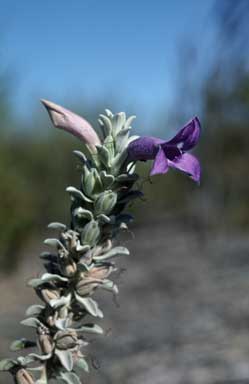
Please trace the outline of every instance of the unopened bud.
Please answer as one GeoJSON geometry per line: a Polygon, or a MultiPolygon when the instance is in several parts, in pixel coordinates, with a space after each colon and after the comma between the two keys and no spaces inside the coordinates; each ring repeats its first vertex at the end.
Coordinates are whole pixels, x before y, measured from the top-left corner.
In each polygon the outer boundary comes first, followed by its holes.
{"type": "Polygon", "coordinates": [[[41,291],[41,295],[43,299],[46,303],[48,303],[52,300],[56,300],[60,298],[60,295],[58,291],[56,290],[46,289],[42,289],[41,291]]]}
{"type": "Polygon", "coordinates": [[[83,118],[69,110],[61,106],[49,101],[45,100],[41,100],[43,104],[46,108],[53,123],[56,128],[62,129],[72,134],[77,137],[94,150],[96,145],[100,145],[101,143],[99,138],[97,134],[91,125],[83,118]]]}
{"type": "Polygon", "coordinates": [[[52,353],[54,347],[52,339],[50,335],[42,334],[43,335],[39,335],[38,340],[41,351],[44,355],[47,355],[52,353]]]}
{"type": "Polygon", "coordinates": [[[54,340],[55,338],[56,348],[57,348],[61,350],[67,350],[73,348],[78,345],[78,341],[77,334],[75,331],[58,331],[56,334],[54,340]]]}

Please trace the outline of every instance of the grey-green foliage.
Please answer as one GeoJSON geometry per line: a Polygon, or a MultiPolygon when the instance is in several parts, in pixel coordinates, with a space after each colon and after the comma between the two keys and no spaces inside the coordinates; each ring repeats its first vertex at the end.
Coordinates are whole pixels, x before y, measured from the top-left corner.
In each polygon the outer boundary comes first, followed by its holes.
{"type": "Polygon", "coordinates": [[[23,325],[34,328],[36,332],[36,340],[27,340],[22,338],[11,343],[11,350],[17,351],[36,347],[38,351],[29,353],[16,359],[5,359],[0,362],[0,370],[10,372],[17,384],[47,384],[50,379],[69,384],[81,383],[82,372],[88,372],[87,334],[103,334],[103,329],[89,319],[97,320],[103,317],[103,310],[92,296],[97,289],[103,289],[112,292],[115,296],[118,292],[117,286],[109,277],[116,270],[115,257],[129,254],[128,249],[114,244],[114,239],[120,230],[127,227],[132,218],[129,214],[122,213],[126,206],[133,198],[139,197],[141,193],[132,189],[137,177],[132,166],[128,164],[126,151],[129,143],[136,136],[129,136],[131,123],[134,117],[126,118],[124,113],[113,114],[107,109],[105,115],[100,115],[99,121],[102,134],[102,145],[97,147],[95,152],[90,152],[88,156],[79,151],[74,152],[80,162],[81,174],[81,182],[77,188],[72,186],[67,188],[71,201],[71,221],[69,226],[56,222],[49,224],[53,236],[43,242],[52,250],[41,254],[46,272],[39,277],[32,279],[29,283],[43,303],[30,306],[26,312],[27,318],[22,321],[23,325]]]}

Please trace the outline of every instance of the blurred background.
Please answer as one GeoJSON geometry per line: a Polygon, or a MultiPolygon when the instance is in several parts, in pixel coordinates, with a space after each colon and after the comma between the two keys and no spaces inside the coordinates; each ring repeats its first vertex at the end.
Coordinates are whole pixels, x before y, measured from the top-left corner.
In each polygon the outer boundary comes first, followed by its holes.
{"type": "MultiPolygon", "coordinates": [[[[202,179],[200,188],[183,175],[170,171],[167,175],[148,178],[150,164],[140,166],[145,199],[130,207],[136,218],[129,234],[121,241],[131,249],[131,258],[118,261],[121,268],[119,306],[114,304],[110,295],[99,296],[105,315],[104,325],[108,331],[106,337],[92,340],[91,353],[92,372],[83,382],[90,384],[174,384],[249,383],[249,238],[249,179],[248,175],[249,157],[249,0],[130,1],[62,0],[36,2],[32,1],[2,0],[0,17],[0,259],[1,316],[0,321],[0,357],[7,357],[9,344],[14,338],[27,336],[29,332],[18,324],[24,315],[25,307],[37,300],[25,282],[42,270],[38,255],[45,247],[42,243],[47,234],[46,225],[52,221],[68,222],[70,203],[64,188],[69,185],[77,185],[79,176],[71,150],[81,148],[81,143],[63,132],[54,130],[38,99],[45,98],[67,107],[84,116],[97,128],[97,116],[105,108],[137,115],[133,133],[168,138],[194,115],[198,115],[202,123],[202,137],[196,152],[202,163],[202,179]]],[[[12,383],[7,375],[1,375],[0,383],[12,383]]]]}

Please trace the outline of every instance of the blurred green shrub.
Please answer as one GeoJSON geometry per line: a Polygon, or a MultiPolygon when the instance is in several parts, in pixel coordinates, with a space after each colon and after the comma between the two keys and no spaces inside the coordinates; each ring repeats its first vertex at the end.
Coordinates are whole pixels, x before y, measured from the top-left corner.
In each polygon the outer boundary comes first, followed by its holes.
{"type": "Polygon", "coordinates": [[[74,179],[71,173],[73,159],[71,155],[72,142],[52,136],[38,140],[34,137],[20,139],[16,134],[13,136],[1,141],[0,148],[0,174],[1,178],[0,189],[0,197],[1,201],[0,208],[0,253],[2,260],[2,266],[6,268],[11,268],[14,264],[20,250],[28,238],[32,237],[50,218],[65,219],[61,217],[63,211],[62,206],[69,203],[64,191],[70,179],[74,179]]]}

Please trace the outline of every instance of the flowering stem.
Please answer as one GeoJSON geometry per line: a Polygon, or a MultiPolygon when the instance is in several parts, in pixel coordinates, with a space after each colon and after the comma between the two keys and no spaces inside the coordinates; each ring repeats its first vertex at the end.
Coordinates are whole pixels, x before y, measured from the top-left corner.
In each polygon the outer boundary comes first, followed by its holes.
{"type": "Polygon", "coordinates": [[[103,311],[93,297],[96,289],[104,289],[116,296],[119,288],[110,277],[116,270],[115,257],[129,255],[128,249],[117,244],[116,239],[120,231],[126,230],[133,217],[125,211],[128,204],[135,199],[142,196],[141,190],[133,188],[139,176],[135,173],[135,160],[128,157],[129,147],[137,137],[129,136],[132,117],[127,119],[124,113],[113,114],[107,109],[105,115],[100,115],[99,122],[103,139],[102,143],[88,122],[68,110],[47,101],[43,101],[55,126],[63,129],[81,138],[90,149],[88,157],[80,151],[73,151],[80,163],[81,179],[79,188],[71,186],[66,189],[71,199],[70,224],[55,222],[49,224],[49,229],[56,232],[57,236],[46,239],[45,243],[51,250],[40,255],[44,263],[45,271],[41,276],[32,279],[29,284],[35,291],[42,303],[28,307],[26,314],[26,319],[21,322],[23,325],[34,328],[36,333],[36,340],[19,339],[10,344],[13,351],[35,348],[39,350],[14,359],[5,359],[0,362],[0,371],[10,371],[16,384],[47,384],[51,379],[69,384],[80,384],[82,375],[89,371],[87,347],[89,334],[103,334],[103,329],[94,321],[103,318],[103,311]]]}
{"type": "Polygon", "coordinates": [[[88,334],[103,334],[102,328],[90,320],[103,317],[103,312],[92,296],[97,289],[103,289],[118,295],[118,287],[109,277],[117,269],[114,261],[115,257],[129,254],[128,248],[115,245],[115,239],[118,233],[126,228],[132,217],[123,213],[126,206],[134,197],[132,193],[132,188],[138,176],[123,167],[127,157],[126,150],[129,137],[126,126],[127,121],[124,114],[113,115],[108,111],[107,115],[100,116],[101,128],[104,139],[103,143],[95,145],[95,150],[90,150],[88,159],[81,151],[74,151],[80,162],[81,174],[81,184],[79,188],[71,187],[66,188],[71,198],[71,216],[70,225],[55,222],[48,225],[50,229],[57,232],[58,236],[49,238],[44,241],[52,250],[41,254],[46,272],[28,282],[42,301],[42,304],[30,306],[26,312],[27,317],[21,324],[32,327],[36,330],[36,341],[22,339],[18,340],[11,344],[11,350],[19,350],[34,347],[38,347],[39,353],[30,353],[23,357],[1,360],[0,369],[10,371],[18,384],[47,384],[51,378],[67,383],[80,383],[81,371],[88,372],[87,339],[88,334]]]}

